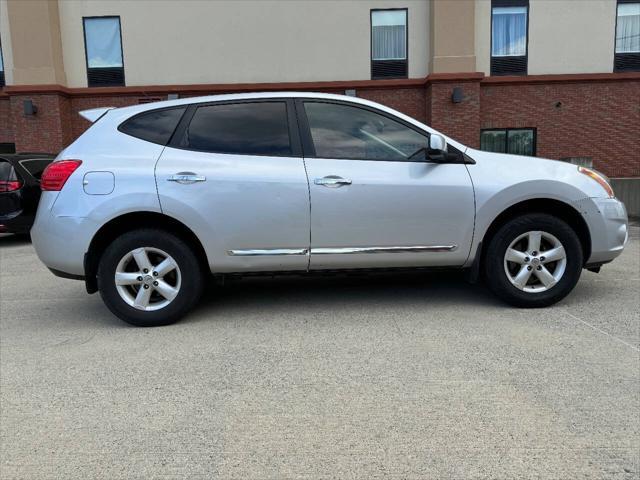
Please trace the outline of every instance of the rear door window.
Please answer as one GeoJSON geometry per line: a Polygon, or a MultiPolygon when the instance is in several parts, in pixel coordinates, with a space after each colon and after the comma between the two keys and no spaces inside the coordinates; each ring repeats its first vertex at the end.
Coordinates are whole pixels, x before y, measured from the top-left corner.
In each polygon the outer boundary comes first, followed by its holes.
{"type": "Polygon", "coordinates": [[[160,109],[142,113],[135,116],[120,125],[119,130],[124,133],[150,142],[163,145],[167,144],[187,107],[179,107],[181,108],[160,109]]]}
{"type": "Polygon", "coordinates": [[[282,101],[271,101],[269,102],[247,102],[231,104],[205,105],[197,108],[189,125],[186,129],[180,143],[180,147],[196,150],[217,153],[274,156],[291,156],[292,152],[287,115],[287,104],[282,101]]]}

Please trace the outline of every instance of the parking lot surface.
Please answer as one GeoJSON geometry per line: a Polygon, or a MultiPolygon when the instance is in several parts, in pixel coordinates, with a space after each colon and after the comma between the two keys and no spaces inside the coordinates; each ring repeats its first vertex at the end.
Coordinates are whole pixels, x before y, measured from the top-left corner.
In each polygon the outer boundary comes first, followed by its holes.
{"type": "Polygon", "coordinates": [[[199,308],[181,323],[164,328],[144,329],[127,326],[109,313],[98,295],[87,295],[81,282],[56,278],[38,261],[30,243],[8,236],[0,238],[0,479],[236,478],[240,479],[335,478],[487,478],[638,479],[640,472],[640,241],[637,226],[623,256],[596,274],[585,271],[573,294],[556,306],[539,310],[519,310],[497,302],[483,287],[469,285],[457,274],[420,274],[367,277],[248,279],[209,289],[199,308]]]}

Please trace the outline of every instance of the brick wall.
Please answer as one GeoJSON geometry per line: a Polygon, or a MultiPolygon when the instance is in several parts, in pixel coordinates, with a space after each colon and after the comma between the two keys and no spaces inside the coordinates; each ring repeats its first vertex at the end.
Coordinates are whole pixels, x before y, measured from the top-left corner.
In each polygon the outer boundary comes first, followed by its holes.
{"type": "Polygon", "coordinates": [[[640,176],[640,81],[631,81],[534,84],[483,85],[481,91],[480,128],[531,127],[537,129],[537,156],[555,159],[570,157],[591,157],[595,168],[612,177],[625,177],[640,176]]]}
{"type": "Polygon", "coordinates": [[[480,111],[481,107],[480,81],[458,82],[436,82],[427,87],[429,93],[427,107],[430,112],[430,126],[439,131],[470,147],[479,148],[480,111]],[[453,103],[451,99],[454,87],[462,87],[463,99],[461,103],[453,103]]]}
{"type": "Polygon", "coordinates": [[[62,94],[40,94],[38,95],[16,95],[10,97],[10,114],[12,118],[14,129],[14,140],[17,152],[45,152],[56,153],[70,143],[73,139],[71,124],[72,113],[70,107],[70,100],[62,94]],[[27,99],[31,100],[38,110],[37,115],[25,116],[23,102],[27,99]]]}
{"type": "Polygon", "coordinates": [[[361,89],[357,91],[359,97],[386,105],[420,121],[426,122],[426,112],[427,108],[425,87],[413,87],[415,88],[391,89],[361,89]]]}
{"type": "MultiPolygon", "coordinates": [[[[138,104],[141,97],[128,95],[130,96],[100,96],[82,97],[72,98],[71,105],[72,116],[71,121],[72,134],[75,139],[82,134],[91,124],[91,123],[79,115],[78,112],[95,108],[110,106],[118,108],[138,104]]],[[[163,97],[166,99],[166,95],[163,97]]]]}
{"type": "Polygon", "coordinates": [[[0,95],[0,143],[14,143],[14,131],[13,118],[11,114],[11,110],[10,97],[0,95]]]}
{"type": "MultiPolygon", "coordinates": [[[[559,159],[569,157],[591,157],[595,168],[612,177],[640,176],[640,80],[616,78],[614,82],[584,79],[577,81],[506,81],[497,83],[495,78],[483,79],[477,75],[472,78],[438,79],[424,83],[414,81],[410,86],[391,86],[380,83],[353,86],[358,96],[387,105],[419,120],[471,147],[479,147],[481,128],[507,128],[528,127],[537,129],[537,156],[559,159]],[[463,102],[454,104],[451,99],[454,87],[463,87],[463,102]]],[[[140,93],[106,94],[85,89],[79,94],[47,93],[30,95],[14,93],[0,96],[0,142],[15,142],[18,151],[44,151],[57,152],[77,138],[90,124],[78,115],[78,111],[104,106],[120,107],[137,104],[146,97],[140,93]],[[40,108],[36,116],[24,117],[22,103],[28,97],[40,108]]],[[[180,91],[181,97],[233,92],[212,86],[210,92],[207,87],[196,92],[180,91]]],[[[350,86],[323,86],[306,87],[307,90],[341,93],[350,86]]],[[[154,98],[165,99],[169,90],[150,94],[154,98]]],[[[286,87],[292,90],[301,90],[305,87],[286,87]]]]}

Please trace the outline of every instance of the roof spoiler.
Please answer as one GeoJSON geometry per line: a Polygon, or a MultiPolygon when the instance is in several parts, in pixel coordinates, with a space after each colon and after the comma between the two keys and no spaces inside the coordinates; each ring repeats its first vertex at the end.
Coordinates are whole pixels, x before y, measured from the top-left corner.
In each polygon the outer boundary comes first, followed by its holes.
{"type": "Polygon", "coordinates": [[[82,117],[91,122],[94,123],[104,115],[110,110],[115,109],[115,107],[102,107],[86,110],[80,111],[79,113],[82,117]]]}

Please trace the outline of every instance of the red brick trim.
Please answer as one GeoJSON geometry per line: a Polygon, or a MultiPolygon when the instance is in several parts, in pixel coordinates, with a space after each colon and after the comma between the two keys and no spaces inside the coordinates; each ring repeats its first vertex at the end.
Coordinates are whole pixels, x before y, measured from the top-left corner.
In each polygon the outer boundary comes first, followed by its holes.
{"type": "Polygon", "coordinates": [[[559,83],[590,82],[604,82],[619,81],[640,80],[640,72],[626,72],[622,73],[602,73],[580,74],[558,74],[538,75],[516,76],[492,76],[484,77],[481,81],[482,84],[492,85],[513,84],[559,83]]]}
{"type": "Polygon", "coordinates": [[[316,82],[249,83],[231,84],[156,85],[146,86],[104,87],[88,88],[89,87],[73,88],[57,85],[8,85],[0,93],[0,98],[7,95],[54,94],[73,97],[116,96],[138,96],[174,93],[189,94],[225,92],[270,91],[295,90],[337,90],[354,89],[414,88],[442,82],[467,81],[479,81],[484,85],[555,83],[590,82],[602,82],[640,80],[640,72],[610,73],[543,75],[511,76],[486,76],[481,72],[435,73],[424,78],[410,79],[334,81],[316,82]]]}
{"type": "Polygon", "coordinates": [[[68,88],[57,84],[49,84],[45,85],[5,85],[3,94],[10,96],[13,95],[36,94],[57,94],[68,95],[68,88]]]}
{"type": "Polygon", "coordinates": [[[204,84],[182,85],[164,85],[116,87],[71,88],[59,85],[16,85],[4,87],[7,95],[45,94],[54,93],[66,96],[83,97],[119,95],[117,96],[177,93],[185,94],[198,93],[261,91],[266,91],[334,89],[339,90],[354,88],[412,88],[426,85],[426,78],[419,79],[370,80],[352,81],[300,82],[233,84],[204,84]]]}
{"type": "Polygon", "coordinates": [[[479,81],[486,77],[483,72],[462,72],[460,73],[433,73],[429,75],[425,78],[425,83],[451,82],[452,81],[479,81]]]}

